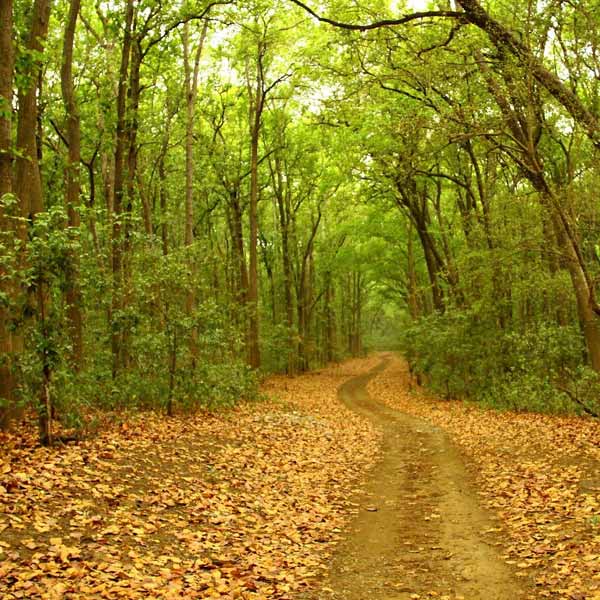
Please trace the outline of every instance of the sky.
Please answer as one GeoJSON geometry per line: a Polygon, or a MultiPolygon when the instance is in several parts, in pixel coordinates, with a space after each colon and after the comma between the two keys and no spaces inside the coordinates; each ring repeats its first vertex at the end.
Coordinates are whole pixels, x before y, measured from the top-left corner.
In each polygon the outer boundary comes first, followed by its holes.
{"type": "MultiPolygon", "coordinates": [[[[416,11],[423,10],[427,8],[428,0],[405,0],[405,4],[409,10],[416,11]]],[[[391,4],[392,6],[402,4],[396,0],[392,0],[391,4]]]]}

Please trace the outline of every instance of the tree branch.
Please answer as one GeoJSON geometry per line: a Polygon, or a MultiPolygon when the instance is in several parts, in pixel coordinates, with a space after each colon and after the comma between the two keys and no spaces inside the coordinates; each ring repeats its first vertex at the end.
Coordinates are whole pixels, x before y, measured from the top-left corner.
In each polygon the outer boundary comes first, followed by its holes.
{"type": "Polygon", "coordinates": [[[402,25],[415,20],[419,20],[427,18],[447,18],[460,19],[464,18],[464,12],[444,10],[417,12],[405,15],[398,19],[386,19],[367,24],[353,24],[337,21],[320,15],[308,6],[299,0],[290,0],[293,4],[297,5],[319,21],[336,27],[354,31],[363,31],[372,30],[385,27],[402,25]]]}
{"type": "Polygon", "coordinates": [[[300,7],[319,21],[340,28],[357,31],[364,31],[405,24],[411,21],[429,18],[446,18],[457,19],[472,24],[486,33],[492,43],[500,50],[506,50],[518,59],[523,67],[527,68],[536,80],[570,115],[578,123],[584,128],[587,135],[596,148],[600,148],[600,120],[594,111],[589,109],[573,91],[556,75],[545,67],[542,61],[535,57],[525,43],[523,43],[515,33],[490,16],[477,0],[456,0],[464,11],[429,11],[412,13],[397,19],[388,19],[366,24],[349,24],[320,16],[300,0],[289,0],[294,4],[300,7]]]}

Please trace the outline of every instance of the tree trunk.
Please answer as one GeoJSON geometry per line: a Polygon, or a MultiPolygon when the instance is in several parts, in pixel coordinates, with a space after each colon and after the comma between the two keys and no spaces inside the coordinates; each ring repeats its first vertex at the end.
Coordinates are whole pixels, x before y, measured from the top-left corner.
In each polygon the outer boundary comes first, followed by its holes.
{"type": "Polygon", "coordinates": [[[127,141],[126,112],[127,86],[132,40],[132,26],[134,14],[134,0],[128,0],[126,10],[125,29],[121,57],[117,97],[117,128],[114,161],[113,226],[112,231],[112,279],[111,326],[112,374],[114,379],[122,367],[123,353],[123,332],[119,314],[123,308],[123,222],[123,200],[125,189],[125,152],[127,141]]]}
{"type": "MultiPolygon", "coordinates": [[[[10,210],[1,203],[4,196],[12,193],[12,110],[14,55],[12,36],[13,22],[13,0],[0,0],[0,54],[3,58],[0,62],[0,232],[2,232],[2,242],[6,247],[7,253],[14,251],[14,225],[10,216],[10,210]]],[[[14,358],[13,336],[11,327],[12,315],[11,308],[3,303],[0,307],[0,397],[5,403],[0,409],[0,428],[7,427],[14,412],[14,393],[15,383],[12,371],[12,365],[14,358]]],[[[5,273],[0,269],[1,292],[6,294],[11,305],[15,292],[11,283],[5,280],[5,273]]]]}
{"type": "Polygon", "coordinates": [[[294,332],[294,313],[292,289],[292,271],[289,247],[289,226],[290,216],[289,195],[284,188],[280,162],[276,156],[275,163],[275,172],[272,173],[276,190],[275,194],[277,203],[280,229],[281,235],[281,250],[285,307],[286,326],[288,334],[287,364],[286,371],[289,376],[295,373],[295,358],[296,348],[294,332]]]}
{"type": "Polygon", "coordinates": [[[307,352],[307,341],[309,333],[309,321],[311,306],[311,270],[314,242],[322,217],[320,206],[317,215],[313,220],[311,230],[299,267],[298,279],[296,293],[296,299],[298,323],[298,352],[299,366],[301,371],[305,371],[309,369],[309,364],[307,352]]]}
{"type": "Polygon", "coordinates": [[[331,271],[325,274],[325,306],[326,328],[326,339],[325,360],[328,362],[332,362],[335,356],[336,340],[336,316],[334,307],[335,295],[335,289],[333,284],[331,271]]]}
{"type": "MultiPolygon", "coordinates": [[[[0,0],[0,54],[3,58],[0,62],[0,198],[5,194],[12,193],[12,167],[13,157],[11,148],[12,138],[12,114],[14,55],[12,36],[13,28],[13,0],[0,0]]],[[[2,230],[5,231],[5,224],[2,220],[2,230]]],[[[0,211],[0,218],[4,217],[0,211]]]]}
{"type": "MultiPolygon", "coordinates": [[[[14,191],[18,198],[21,206],[21,216],[28,220],[43,210],[43,197],[41,175],[39,167],[39,150],[36,136],[38,115],[37,96],[37,84],[42,65],[38,57],[32,64],[18,93],[18,103],[19,107],[16,144],[18,152],[15,167],[15,182],[14,191]]],[[[47,35],[51,8],[51,0],[35,0],[33,9],[31,27],[26,47],[36,55],[41,56],[47,35]]],[[[26,240],[26,226],[19,227],[21,239],[26,240]]]]}
{"type": "Polygon", "coordinates": [[[144,227],[144,232],[149,241],[153,237],[152,212],[150,200],[148,196],[148,192],[144,186],[144,183],[138,170],[136,174],[137,188],[140,199],[142,210],[142,215],[144,227]]]}
{"type": "Polygon", "coordinates": [[[230,232],[232,240],[232,252],[235,265],[234,267],[236,287],[234,292],[238,304],[243,310],[247,305],[248,283],[248,272],[244,247],[243,226],[243,218],[242,209],[239,198],[239,190],[236,185],[229,193],[230,219],[230,232]]]}
{"type": "Polygon", "coordinates": [[[351,355],[355,357],[360,355],[362,348],[361,334],[362,312],[362,276],[360,272],[352,272],[350,282],[351,314],[349,342],[349,350],[351,355]]]}
{"type": "MultiPolygon", "coordinates": [[[[32,221],[44,208],[44,203],[41,174],[39,165],[40,151],[38,144],[38,115],[37,92],[40,81],[41,59],[48,30],[51,8],[51,0],[35,0],[33,8],[30,30],[26,46],[36,57],[31,64],[18,91],[19,106],[17,130],[17,156],[15,168],[15,180],[14,191],[19,200],[21,216],[24,218],[18,227],[18,234],[22,242],[27,241],[27,223],[32,221]]],[[[50,378],[48,362],[44,353],[43,362],[42,385],[39,397],[38,416],[40,420],[40,440],[45,441],[48,437],[51,414],[50,398],[47,393],[48,389],[46,384],[50,378]]],[[[46,337],[45,324],[45,316],[47,309],[47,284],[39,278],[35,283],[35,294],[30,293],[28,301],[32,310],[34,305],[41,335],[46,337]]],[[[22,252],[18,259],[22,270],[25,266],[26,258],[22,252]]]]}
{"type": "MultiPolygon", "coordinates": [[[[66,167],[66,203],[68,214],[68,227],[79,230],[80,224],[80,217],[78,213],[80,189],[80,118],[75,96],[72,71],[74,38],[80,5],[80,0],[71,0],[68,18],[64,36],[61,75],[61,84],[63,100],[67,117],[67,128],[66,137],[68,148],[68,155],[66,167]]],[[[82,314],[81,309],[81,292],[79,282],[79,257],[77,253],[70,252],[69,263],[66,270],[66,294],[68,329],[71,342],[70,362],[73,369],[79,372],[83,358],[82,314]]]]}
{"type": "Polygon", "coordinates": [[[269,284],[269,301],[271,308],[271,320],[273,325],[278,325],[278,316],[276,294],[275,274],[271,257],[269,255],[267,240],[259,232],[259,237],[261,240],[261,251],[262,261],[267,277],[269,284]]]}
{"type": "Polygon", "coordinates": [[[408,224],[407,239],[407,290],[409,314],[414,321],[419,317],[419,310],[417,294],[417,284],[415,263],[413,235],[413,225],[410,220],[408,224]]]}
{"type": "MultiPolygon", "coordinates": [[[[133,302],[133,260],[132,251],[133,209],[136,198],[136,182],[138,170],[138,149],[137,138],[139,126],[139,105],[141,89],[140,82],[140,73],[143,57],[142,50],[140,44],[144,33],[136,33],[137,17],[137,12],[134,11],[132,31],[128,91],[127,92],[128,99],[125,115],[125,144],[127,148],[126,168],[124,170],[124,185],[126,192],[123,196],[126,200],[125,208],[122,212],[123,241],[121,258],[122,266],[122,310],[127,314],[133,302]]],[[[128,369],[131,365],[131,326],[128,318],[121,325],[120,355],[121,368],[128,369]]]]}
{"type": "Polygon", "coordinates": [[[161,151],[158,162],[159,194],[160,212],[161,218],[160,223],[161,241],[162,255],[167,256],[169,252],[168,229],[168,200],[167,181],[165,163],[168,149],[170,134],[170,127],[171,119],[168,118],[162,142],[161,151]]]}
{"type": "Polygon", "coordinates": [[[439,274],[440,268],[434,252],[432,249],[432,242],[428,233],[422,225],[417,225],[417,232],[424,254],[429,278],[431,287],[433,305],[435,310],[441,313],[444,312],[445,306],[443,291],[440,285],[439,278],[439,274]]]}
{"type": "Polygon", "coordinates": [[[429,278],[434,309],[441,313],[445,311],[445,303],[443,290],[440,284],[440,276],[444,268],[444,262],[436,247],[435,242],[430,233],[428,227],[430,220],[428,206],[428,198],[426,190],[418,190],[416,182],[412,180],[405,182],[397,179],[396,188],[399,194],[397,201],[398,206],[408,215],[415,227],[423,250],[429,278]]]}
{"type": "Polygon", "coordinates": [[[193,153],[195,110],[198,89],[199,65],[202,52],[208,29],[208,20],[205,20],[199,42],[195,53],[193,66],[190,61],[191,55],[189,28],[189,22],[184,23],[183,33],[184,67],[186,104],[185,167],[185,222],[184,243],[187,247],[193,244],[193,227],[194,223],[193,198],[194,158],[193,153]]]}
{"type": "Polygon", "coordinates": [[[306,290],[306,279],[305,274],[302,274],[297,296],[297,300],[296,304],[297,310],[298,336],[297,351],[298,367],[300,372],[305,372],[308,368],[308,361],[306,353],[307,323],[306,290]]]}
{"type": "MultiPolygon", "coordinates": [[[[208,29],[208,20],[205,19],[200,39],[195,54],[193,68],[190,62],[190,49],[189,22],[184,23],[183,36],[184,66],[186,105],[185,166],[186,175],[185,180],[185,220],[184,245],[188,248],[192,246],[194,239],[193,183],[194,177],[194,160],[193,151],[195,110],[198,88],[199,66],[201,56],[208,29]]],[[[198,353],[198,330],[193,326],[190,338],[190,349],[193,365],[197,361],[198,353]]],[[[196,301],[194,290],[190,287],[186,295],[186,313],[190,318],[193,313],[196,301]]],[[[192,261],[189,266],[191,272],[196,268],[192,261]]]]}
{"type": "MultiPolygon", "coordinates": [[[[39,400],[39,405],[37,408],[40,443],[49,446],[53,445],[54,439],[52,426],[53,410],[53,399],[50,393],[50,388],[52,376],[52,372],[48,348],[45,346],[41,353],[42,371],[41,386],[39,400]]],[[[36,292],[39,327],[41,335],[47,340],[50,336],[50,327],[47,313],[49,306],[49,301],[48,286],[40,282],[37,286],[36,292]]]]}
{"type": "Polygon", "coordinates": [[[248,319],[248,331],[247,340],[248,362],[249,366],[256,369],[260,367],[259,330],[258,297],[258,254],[257,250],[258,236],[258,157],[260,134],[264,104],[264,94],[262,64],[259,57],[257,72],[257,77],[255,93],[252,103],[251,116],[251,128],[250,195],[249,218],[250,223],[248,291],[247,298],[249,314],[248,319]]]}

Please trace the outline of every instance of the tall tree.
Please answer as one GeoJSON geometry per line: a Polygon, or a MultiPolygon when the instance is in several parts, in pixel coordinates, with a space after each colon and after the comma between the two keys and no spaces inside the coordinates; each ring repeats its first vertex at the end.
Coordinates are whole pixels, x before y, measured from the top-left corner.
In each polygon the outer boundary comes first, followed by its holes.
{"type": "Polygon", "coordinates": [[[118,83],[116,121],[116,138],[114,156],[114,175],[112,239],[112,279],[111,326],[112,370],[113,378],[115,378],[124,362],[124,333],[121,312],[124,306],[123,285],[123,205],[126,185],[125,180],[125,154],[127,142],[127,91],[132,43],[132,32],[135,10],[135,0],[127,0],[118,83]]]}
{"type": "Polygon", "coordinates": [[[263,114],[267,92],[265,80],[264,60],[267,49],[266,29],[256,40],[256,59],[254,81],[252,81],[249,71],[247,71],[248,94],[249,102],[250,153],[250,191],[249,214],[250,227],[249,244],[249,269],[247,298],[249,313],[247,344],[248,348],[248,364],[253,368],[258,368],[260,364],[259,329],[258,286],[258,204],[259,184],[258,179],[259,157],[259,145],[263,114]]]}
{"type": "MultiPolygon", "coordinates": [[[[187,248],[192,246],[194,237],[194,212],[193,208],[194,194],[194,137],[195,113],[198,90],[198,85],[200,61],[208,30],[208,19],[204,19],[202,30],[195,51],[192,52],[190,33],[190,25],[187,21],[183,27],[184,79],[184,84],[186,103],[185,158],[185,223],[184,244],[187,248]]],[[[189,290],[186,300],[186,310],[189,316],[193,312],[195,301],[193,290],[189,290]]],[[[191,351],[195,357],[197,354],[197,335],[194,328],[191,351]]],[[[195,267],[190,265],[191,270],[195,267]]]]}
{"type": "MultiPolygon", "coordinates": [[[[13,0],[0,0],[0,55],[4,56],[0,64],[0,229],[4,234],[2,240],[9,253],[14,252],[13,240],[14,226],[10,218],[11,211],[8,205],[9,196],[12,192],[12,166],[13,162],[12,143],[12,110],[14,61],[13,32],[13,0]]],[[[6,405],[0,412],[0,427],[7,424],[14,401],[14,379],[12,373],[13,342],[11,301],[14,295],[14,290],[6,275],[8,265],[3,265],[0,269],[0,277],[2,281],[0,288],[4,298],[0,306],[0,397],[6,405]]]]}
{"type": "MultiPolygon", "coordinates": [[[[71,0],[64,36],[61,75],[61,84],[63,100],[67,117],[66,137],[68,149],[68,153],[66,165],[66,203],[68,214],[68,226],[77,231],[81,225],[79,211],[81,144],[80,119],[75,93],[73,79],[73,51],[75,32],[80,6],[80,0],[71,0]]],[[[74,369],[79,371],[83,357],[83,343],[81,297],[81,293],[79,281],[79,260],[77,254],[71,253],[69,266],[67,270],[66,295],[68,322],[72,348],[71,362],[74,369]]]]}

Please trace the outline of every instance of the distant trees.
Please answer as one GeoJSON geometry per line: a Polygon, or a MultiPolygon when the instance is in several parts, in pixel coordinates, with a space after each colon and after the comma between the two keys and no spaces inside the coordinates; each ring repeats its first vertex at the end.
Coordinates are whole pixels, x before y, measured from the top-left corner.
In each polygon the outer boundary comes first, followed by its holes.
{"type": "Polygon", "coordinates": [[[477,1],[457,0],[457,10],[427,10],[398,17],[382,8],[367,15],[337,10],[333,20],[322,7],[316,12],[305,2],[291,1],[338,29],[363,32],[339,42],[353,60],[330,67],[339,74],[351,74],[370,92],[361,96],[361,111],[356,114],[356,84],[347,85],[354,111],[344,110],[344,120],[356,129],[370,163],[363,173],[370,189],[393,200],[404,213],[421,244],[417,261],[411,236],[407,241],[410,252],[407,295],[410,314],[418,317],[403,341],[416,369],[428,374],[433,383],[449,395],[488,395],[502,402],[503,393],[513,403],[521,386],[520,406],[559,406],[594,402],[597,375],[590,375],[578,359],[583,339],[591,372],[600,373],[600,313],[597,300],[598,259],[594,247],[597,234],[585,196],[589,181],[598,175],[595,155],[598,139],[596,38],[592,11],[578,4],[552,3],[533,11],[525,5],[515,5],[509,16],[494,2],[485,9],[477,1]],[[516,334],[538,341],[548,355],[547,369],[524,355],[526,345],[516,344],[516,334]],[[427,272],[429,301],[420,307],[414,298],[420,268],[427,272]],[[552,362],[553,345],[567,342],[569,347],[552,362]]]}

